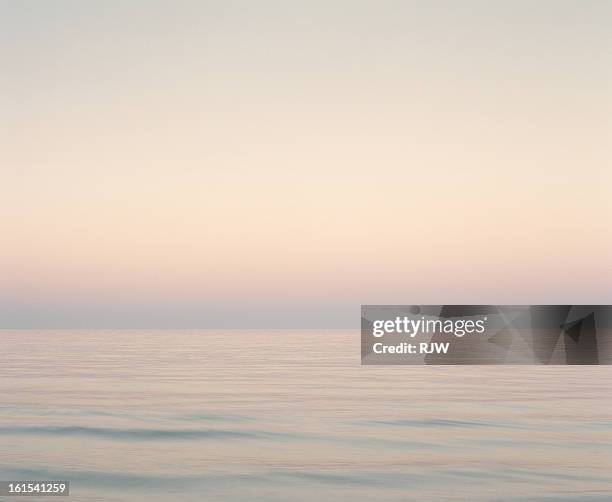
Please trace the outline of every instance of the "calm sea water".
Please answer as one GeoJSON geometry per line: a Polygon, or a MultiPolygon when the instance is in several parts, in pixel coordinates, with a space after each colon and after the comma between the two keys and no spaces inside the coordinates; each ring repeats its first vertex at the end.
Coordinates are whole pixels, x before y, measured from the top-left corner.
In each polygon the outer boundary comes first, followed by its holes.
{"type": "Polygon", "coordinates": [[[176,332],[172,331],[66,332],[0,331],[0,479],[70,479],[73,501],[335,501],[339,500],[500,501],[612,501],[612,367],[361,367],[359,332],[275,331],[176,332]]]}

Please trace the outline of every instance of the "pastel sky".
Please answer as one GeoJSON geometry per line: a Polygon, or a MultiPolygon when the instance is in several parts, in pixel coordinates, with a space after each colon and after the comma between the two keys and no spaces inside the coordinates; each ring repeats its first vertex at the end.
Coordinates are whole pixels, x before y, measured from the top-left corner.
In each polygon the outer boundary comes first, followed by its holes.
{"type": "Polygon", "coordinates": [[[76,1],[0,1],[0,327],[356,327],[361,303],[612,303],[612,177],[610,161],[612,123],[612,1],[416,1],[76,1]]]}

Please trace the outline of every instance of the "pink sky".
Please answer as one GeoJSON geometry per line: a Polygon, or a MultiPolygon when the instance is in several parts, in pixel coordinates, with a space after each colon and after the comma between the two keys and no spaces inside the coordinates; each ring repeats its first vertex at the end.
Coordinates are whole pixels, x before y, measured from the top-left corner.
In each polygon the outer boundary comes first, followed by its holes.
{"type": "Polygon", "coordinates": [[[3,144],[0,150],[0,326],[231,325],[356,326],[360,303],[610,303],[612,270],[610,130],[612,78],[607,56],[612,46],[610,2],[469,3],[367,3],[243,4],[241,8],[221,2],[82,4],[60,2],[48,5],[3,4],[0,8],[2,75],[3,144]]]}

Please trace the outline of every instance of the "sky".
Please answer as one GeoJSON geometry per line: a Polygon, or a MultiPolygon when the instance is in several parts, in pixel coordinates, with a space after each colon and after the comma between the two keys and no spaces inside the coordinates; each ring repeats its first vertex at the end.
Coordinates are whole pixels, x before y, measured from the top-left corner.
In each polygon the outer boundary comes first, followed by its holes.
{"type": "Polygon", "coordinates": [[[0,1],[0,328],[341,328],[358,326],[360,304],[507,304],[612,303],[612,173],[610,160],[612,101],[612,1],[438,1],[343,0],[309,1],[0,1]]]}

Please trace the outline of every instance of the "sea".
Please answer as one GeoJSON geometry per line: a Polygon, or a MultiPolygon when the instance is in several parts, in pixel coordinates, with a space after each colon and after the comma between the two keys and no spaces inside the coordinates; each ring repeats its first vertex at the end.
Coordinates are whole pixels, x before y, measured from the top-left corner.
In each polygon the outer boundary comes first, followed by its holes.
{"type": "MultiPolygon", "coordinates": [[[[321,330],[102,331],[90,330],[50,331],[0,330],[0,480],[68,480],[71,488],[67,501],[378,501],[599,501],[612,501],[612,366],[361,366],[359,331],[321,330]]],[[[14,497],[19,501],[48,499],[40,497],[14,497]]]]}

